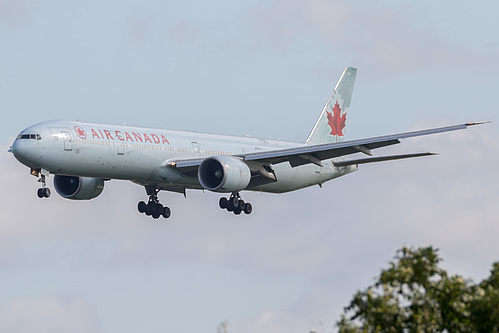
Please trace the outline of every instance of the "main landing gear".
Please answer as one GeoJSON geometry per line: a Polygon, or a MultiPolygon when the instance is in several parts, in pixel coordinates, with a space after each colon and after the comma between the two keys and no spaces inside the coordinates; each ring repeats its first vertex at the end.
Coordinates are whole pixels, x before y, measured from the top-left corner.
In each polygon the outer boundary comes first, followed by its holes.
{"type": "Polygon", "coordinates": [[[170,208],[162,205],[159,201],[157,194],[159,191],[154,187],[150,186],[146,186],[146,190],[148,195],[149,195],[149,199],[147,203],[141,200],[138,204],[138,210],[140,213],[144,213],[148,216],[152,216],[154,219],[158,219],[161,215],[165,218],[169,218],[171,214],[170,208]]]}
{"type": "Polygon", "coordinates": [[[50,197],[51,193],[50,189],[46,187],[46,176],[39,170],[32,170],[31,173],[32,175],[37,176],[39,177],[38,182],[40,182],[42,186],[42,187],[37,190],[37,196],[40,198],[46,198],[50,197]]]}
{"type": "Polygon", "coordinates": [[[220,198],[219,203],[219,205],[221,209],[225,209],[230,212],[234,212],[234,214],[239,215],[242,211],[246,214],[250,214],[252,211],[252,206],[250,203],[246,203],[241,199],[239,193],[237,192],[233,192],[235,193],[232,193],[229,199],[228,199],[224,197],[220,198]]]}

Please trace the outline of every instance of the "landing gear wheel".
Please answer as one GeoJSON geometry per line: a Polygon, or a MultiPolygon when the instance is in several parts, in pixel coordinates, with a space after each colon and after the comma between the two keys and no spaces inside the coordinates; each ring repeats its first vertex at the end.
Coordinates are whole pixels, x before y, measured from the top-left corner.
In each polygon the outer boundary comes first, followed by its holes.
{"type": "Polygon", "coordinates": [[[250,203],[246,203],[244,206],[244,213],[247,214],[251,214],[252,210],[252,205],[250,203]]]}
{"type": "Polygon", "coordinates": [[[169,207],[164,207],[162,213],[163,217],[165,218],[169,218],[171,215],[171,211],[169,207]]]}
{"type": "Polygon", "coordinates": [[[138,210],[141,214],[142,213],[146,212],[147,208],[147,204],[143,201],[140,201],[138,204],[138,210]]]}
{"type": "Polygon", "coordinates": [[[228,206],[228,199],[224,197],[221,197],[219,201],[219,205],[221,209],[226,209],[228,206]]]}
{"type": "Polygon", "coordinates": [[[240,215],[242,211],[240,210],[242,209],[238,208],[234,210],[234,214],[236,215],[240,215]]]}
{"type": "Polygon", "coordinates": [[[37,196],[40,198],[46,198],[50,197],[51,193],[50,189],[48,188],[41,188],[37,190],[37,196]]]}
{"type": "Polygon", "coordinates": [[[234,208],[238,207],[239,199],[235,196],[229,199],[230,203],[234,208]]]}
{"type": "Polygon", "coordinates": [[[245,202],[243,200],[239,200],[238,202],[237,209],[242,211],[243,209],[244,211],[245,206],[245,202]]]}
{"type": "Polygon", "coordinates": [[[161,204],[157,203],[158,204],[153,204],[153,209],[152,207],[153,213],[152,211],[152,216],[154,219],[158,219],[162,214],[163,210],[163,206],[161,204]]]}

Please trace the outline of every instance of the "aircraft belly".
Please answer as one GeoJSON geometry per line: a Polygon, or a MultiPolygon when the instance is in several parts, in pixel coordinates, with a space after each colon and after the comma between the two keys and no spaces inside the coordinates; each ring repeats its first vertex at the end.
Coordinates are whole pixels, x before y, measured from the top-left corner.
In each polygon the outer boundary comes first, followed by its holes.
{"type": "Polygon", "coordinates": [[[173,168],[161,166],[156,167],[148,179],[148,182],[160,184],[164,187],[165,186],[173,186],[177,185],[182,186],[187,188],[198,189],[202,188],[197,178],[188,177],[173,168]]]}
{"type": "Polygon", "coordinates": [[[272,166],[274,170],[278,182],[275,182],[259,186],[251,190],[268,192],[279,193],[283,193],[310,186],[317,184],[320,174],[319,167],[312,164],[303,165],[301,166],[292,168],[289,163],[283,163],[272,166]]]}
{"type": "Polygon", "coordinates": [[[337,168],[330,162],[325,162],[323,167],[319,167],[313,164],[309,164],[293,168],[288,163],[284,163],[274,166],[275,173],[278,181],[276,182],[263,185],[250,189],[253,191],[259,191],[275,193],[284,193],[324,183],[328,181],[355,171],[358,170],[356,166],[337,168]]]}

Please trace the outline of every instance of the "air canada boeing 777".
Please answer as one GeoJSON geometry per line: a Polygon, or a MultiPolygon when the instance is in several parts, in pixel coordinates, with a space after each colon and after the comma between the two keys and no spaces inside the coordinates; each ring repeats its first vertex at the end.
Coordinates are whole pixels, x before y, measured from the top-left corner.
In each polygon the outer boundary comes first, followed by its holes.
{"type": "Polygon", "coordinates": [[[242,190],[282,193],[322,184],[330,180],[356,171],[360,164],[433,155],[429,152],[373,157],[372,150],[400,143],[401,139],[463,129],[479,122],[356,140],[344,141],[345,130],[357,69],[347,66],[306,140],[300,143],[251,138],[102,124],[62,120],[47,121],[28,127],[19,134],[10,150],[19,162],[30,168],[31,175],[36,176],[41,185],[37,193],[39,198],[50,197],[50,191],[46,184],[47,177],[52,173],[55,190],[61,197],[77,200],[85,200],[97,197],[103,191],[105,180],[116,179],[129,180],[145,187],[149,200],[138,202],[138,210],[155,218],[170,216],[171,210],[158,201],[158,192],[162,190],[185,194],[186,189],[202,189],[231,194],[220,199],[219,206],[236,214],[252,212],[252,205],[242,200],[240,194],[242,190]],[[363,158],[344,158],[357,152],[368,156],[363,158]]]}

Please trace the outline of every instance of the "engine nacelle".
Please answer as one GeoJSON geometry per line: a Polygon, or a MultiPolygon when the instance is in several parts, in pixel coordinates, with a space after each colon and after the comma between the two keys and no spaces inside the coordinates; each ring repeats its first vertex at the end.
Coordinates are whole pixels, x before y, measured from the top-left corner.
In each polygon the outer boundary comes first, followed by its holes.
{"type": "Polygon", "coordinates": [[[85,200],[92,199],[100,195],[103,190],[104,186],[104,180],[100,178],[79,177],[73,176],[55,175],[54,180],[54,186],[58,194],[63,197],[68,199],[79,200],[85,200]]]}
{"type": "Polygon", "coordinates": [[[217,192],[236,192],[245,189],[248,185],[251,179],[251,172],[247,164],[236,158],[225,156],[214,156],[204,160],[199,167],[198,172],[198,178],[202,186],[206,189],[217,192]]]}

